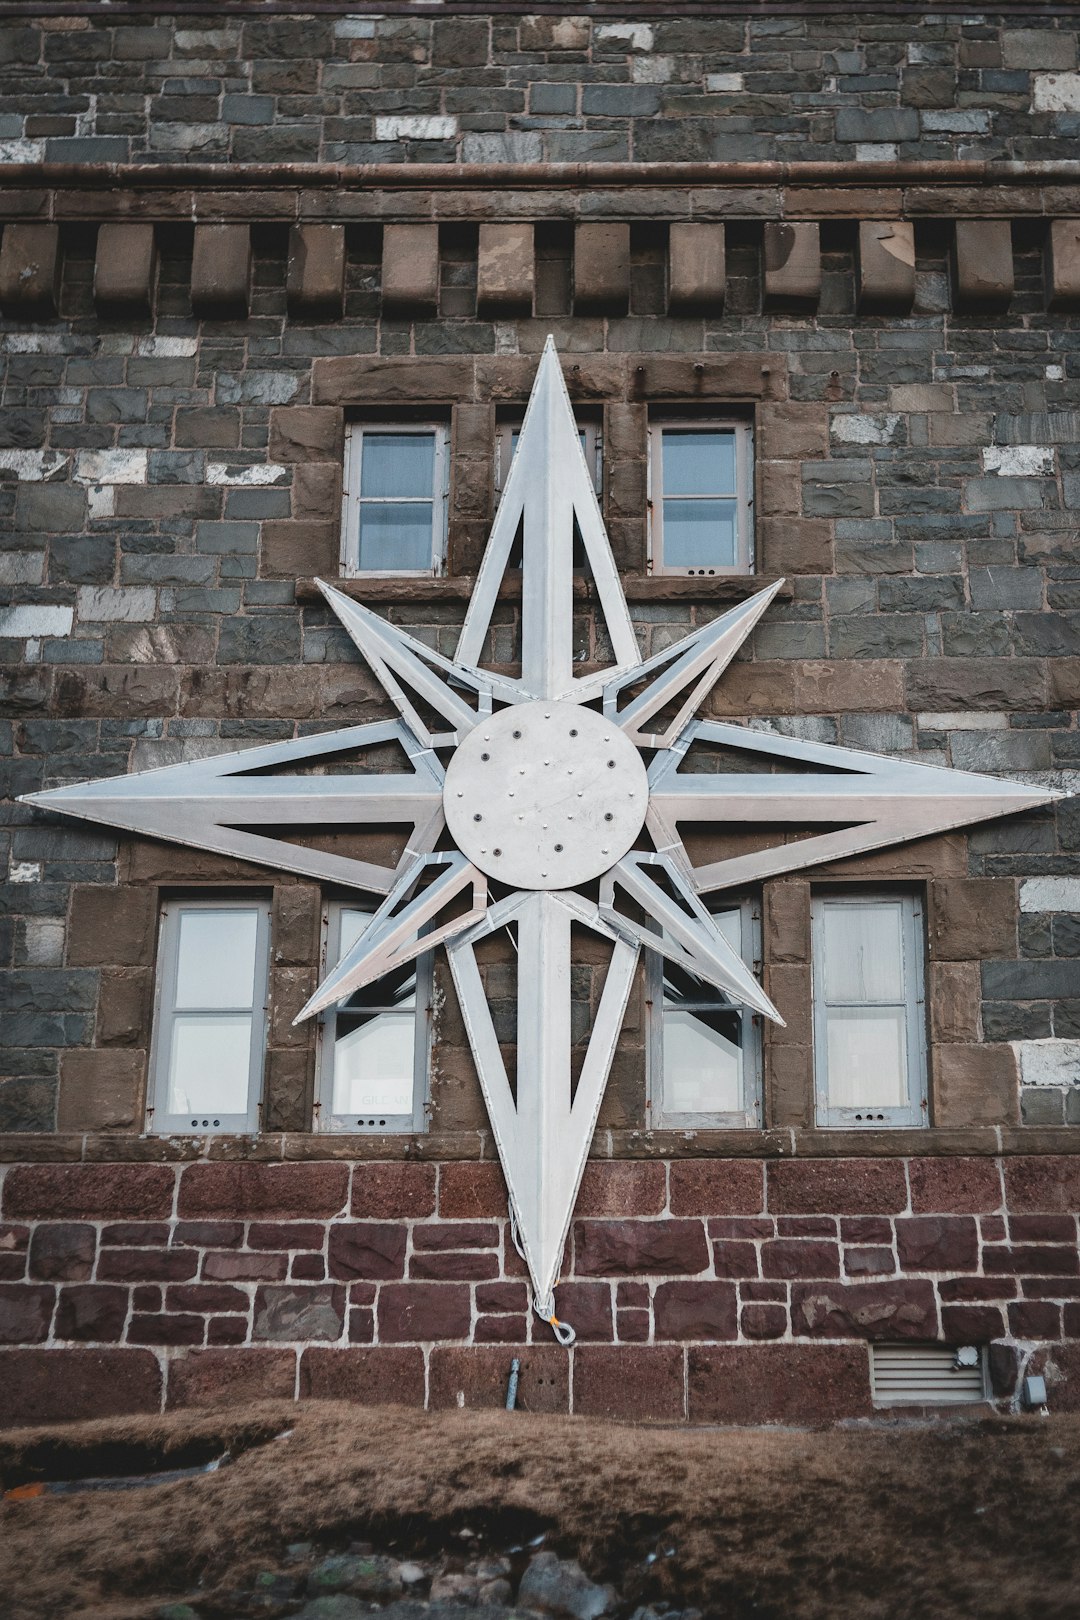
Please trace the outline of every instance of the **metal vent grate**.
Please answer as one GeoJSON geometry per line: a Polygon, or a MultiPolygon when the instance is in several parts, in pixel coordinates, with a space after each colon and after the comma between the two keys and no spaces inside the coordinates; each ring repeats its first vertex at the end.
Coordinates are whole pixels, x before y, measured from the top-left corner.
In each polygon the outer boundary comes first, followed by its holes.
{"type": "Polygon", "coordinates": [[[871,1346],[871,1373],[873,1402],[880,1406],[919,1405],[946,1405],[976,1403],[985,1400],[984,1359],[980,1351],[972,1366],[957,1366],[957,1348],[941,1345],[884,1344],[871,1346]]]}

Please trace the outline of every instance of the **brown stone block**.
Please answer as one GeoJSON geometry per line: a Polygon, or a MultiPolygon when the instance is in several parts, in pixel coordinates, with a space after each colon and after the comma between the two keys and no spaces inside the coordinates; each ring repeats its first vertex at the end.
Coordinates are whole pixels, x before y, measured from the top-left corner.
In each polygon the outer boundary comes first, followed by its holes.
{"type": "Polygon", "coordinates": [[[474,398],[474,363],[471,357],[422,357],[345,356],[316,358],[312,367],[312,399],[315,404],[369,404],[383,406],[435,403],[450,404],[474,398]]]}
{"type": "Polygon", "coordinates": [[[903,687],[904,665],[898,661],[853,660],[829,662],[807,662],[797,667],[796,696],[804,712],[829,714],[848,712],[894,712],[903,708],[903,687]]]}
{"type": "Polygon", "coordinates": [[[92,1225],[84,1223],[56,1223],[48,1222],[37,1225],[33,1232],[29,1248],[29,1275],[38,1281],[85,1281],[92,1273],[96,1250],[96,1231],[92,1225]]]}
{"type": "Polygon", "coordinates": [[[166,1165],[110,1164],[63,1164],[17,1165],[9,1172],[3,1188],[3,1211],[6,1218],[141,1219],[167,1218],[172,1210],[174,1170],[166,1165]]]}
{"type": "Polygon", "coordinates": [[[429,1164],[395,1163],[360,1163],[354,1167],[351,1208],[353,1216],[394,1220],[431,1217],[435,1213],[436,1166],[429,1164]]]}
{"type": "Polygon", "coordinates": [[[500,1165],[492,1162],[442,1163],[439,1169],[438,1212],[442,1219],[505,1218],[507,1213],[507,1190],[500,1165]]]}
{"type": "Polygon", "coordinates": [[[976,1222],[971,1216],[932,1215],[897,1219],[896,1224],[897,1248],[900,1266],[905,1271],[936,1272],[974,1271],[979,1267],[979,1243],[976,1222]]]}
{"type": "Polygon", "coordinates": [[[728,1281],[705,1280],[662,1283],[657,1287],[654,1302],[655,1334],[656,1340],[722,1340],[736,1338],[738,1312],[735,1283],[728,1281]]]}
{"type": "Polygon", "coordinates": [[[1010,220],[964,220],[956,220],[952,266],[954,300],[958,309],[983,313],[996,313],[1007,309],[1012,297],[1015,283],[1010,220]]]}
{"type": "Polygon", "coordinates": [[[575,1222],[573,1228],[575,1261],[574,1270],[577,1276],[618,1277],[633,1275],[692,1275],[707,1270],[709,1255],[704,1229],[700,1221],[688,1219],[666,1219],[655,1221],[617,1221],[587,1220],[575,1222]]]}
{"type": "Polygon", "coordinates": [[[313,1347],[302,1352],[300,1367],[300,1397],[345,1400],[363,1405],[397,1404],[423,1409],[425,1398],[424,1353],[418,1348],[403,1349],[386,1347],[333,1349],[313,1347]]]}
{"type": "Polygon", "coordinates": [[[329,1275],[336,1278],[382,1280],[400,1278],[404,1275],[407,1229],[404,1224],[373,1221],[357,1222],[335,1222],[329,1229],[328,1264],[329,1275]]]}
{"type": "Polygon", "coordinates": [[[769,1128],[806,1127],[813,1122],[813,1053],[810,1047],[782,1044],[769,1040],[765,1048],[765,1075],[766,1117],[769,1128]]]}
{"type": "Polygon", "coordinates": [[[1017,903],[1016,884],[1012,879],[952,878],[930,885],[929,932],[932,953],[940,959],[976,962],[988,958],[1013,958],[1017,947],[1017,903]]]}
{"type": "Polygon", "coordinates": [[[768,519],[796,518],[801,513],[802,501],[801,465],[797,462],[772,461],[761,464],[760,479],[760,504],[762,516],[768,519]]]}
{"type": "Polygon", "coordinates": [[[737,402],[770,398],[783,399],[787,392],[787,360],[779,354],[663,354],[642,353],[631,357],[628,383],[632,399],[653,403],[667,400],[737,402]]]}
{"type": "Polygon", "coordinates": [[[304,1131],[310,1128],[312,1114],[313,1070],[312,1047],[313,1033],[309,1025],[307,1031],[302,1032],[303,1047],[287,1049],[272,1049],[266,1054],[264,1113],[264,1130],[269,1131],[304,1131]]]}
{"type": "Polygon", "coordinates": [[[433,1409],[500,1409],[505,1405],[507,1369],[510,1357],[517,1357],[521,1363],[518,1388],[518,1410],[537,1413],[567,1412],[569,1402],[568,1375],[568,1356],[555,1345],[524,1346],[508,1342],[492,1349],[473,1347],[435,1347],[431,1352],[429,1407],[433,1409]]]}
{"type": "Polygon", "coordinates": [[[574,1410],[576,1414],[619,1420],[656,1421],[682,1421],[685,1416],[683,1349],[673,1346],[615,1347],[585,1346],[575,1352],[574,1381],[574,1410]]]}
{"type": "Polygon", "coordinates": [[[153,980],[151,970],[118,968],[102,970],[97,1008],[96,1039],[102,1047],[135,1047],[145,1043],[149,1025],[153,980]]]}
{"type": "Polygon", "coordinates": [[[101,1343],[116,1343],[122,1338],[130,1306],[130,1292],[126,1286],[87,1284],[61,1288],[59,1297],[54,1328],[54,1339],[101,1343]]]}
{"type": "Polygon", "coordinates": [[[723,311],[726,282],[725,226],[718,222],[700,223],[674,222],[669,229],[669,308],[672,313],[701,312],[719,315],[723,311]]]}
{"type": "Polygon", "coordinates": [[[301,883],[281,883],[275,888],[273,906],[273,960],[276,967],[308,967],[313,959],[313,952],[318,936],[321,901],[320,892],[316,885],[301,883]]]}
{"type": "Polygon", "coordinates": [[[1046,283],[1049,309],[1065,311],[1080,309],[1080,219],[1055,219],[1050,222],[1046,250],[1046,283]]]}
{"type": "Polygon", "coordinates": [[[898,1339],[933,1340],[937,1338],[937,1304],[933,1284],[925,1280],[905,1279],[871,1283],[796,1282],[792,1286],[792,1330],[795,1335],[832,1338],[864,1338],[877,1341],[898,1339]]]}
{"type": "Polygon", "coordinates": [[[728,1216],[757,1214],[764,1208],[764,1181],[762,1164],[750,1160],[689,1159],[672,1162],[669,1167],[671,1212],[677,1216],[728,1216]]]}
{"type": "Polygon", "coordinates": [[[60,671],[53,685],[52,711],[66,718],[83,716],[122,717],[159,717],[175,713],[181,680],[180,671],[165,668],[101,665],[91,669],[60,671]]]}
{"type": "Polygon", "coordinates": [[[910,313],[915,297],[915,249],[913,224],[905,221],[878,221],[860,220],[858,228],[857,286],[857,307],[861,313],[910,313]]]}
{"type": "Polygon", "coordinates": [[[482,223],[479,228],[477,306],[479,313],[531,313],[534,289],[534,227],[530,222],[482,223]]]}
{"type": "Polygon", "coordinates": [[[169,1361],[166,1408],[200,1407],[272,1399],[293,1400],[296,1380],[296,1351],[289,1349],[244,1349],[238,1350],[192,1350],[169,1361]]]}
{"type": "Polygon", "coordinates": [[[195,226],[191,289],[192,308],[197,314],[219,316],[247,311],[252,261],[250,227],[245,224],[200,224],[195,226]]]}
{"type": "Polygon", "coordinates": [[[793,962],[804,963],[810,960],[810,887],[804,879],[783,879],[765,884],[764,895],[765,958],[768,963],[793,962]]]}
{"type": "Polygon", "coordinates": [[[0,305],[14,314],[38,314],[47,316],[56,313],[59,296],[61,267],[59,229],[56,224],[10,223],[4,227],[0,253],[0,305]]]}
{"type": "Polygon", "coordinates": [[[434,223],[386,224],[383,233],[382,266],[382,300],[384,312],[434,312],[438,301],[439,287],[439,227],[434,223]]]}
{"type": "Polygon", "coordinates": [[[768,1164],[767,1174],[768,1209],[781,1214],[892,1214],[907,1208],[907,1192],[903,1163],[897,1161],[850,1158],[835,1160],[786,1161],[768,1164]]]}
{"type": "Polygon", "coordinates": [[[377,1310],[379,1338],[382,1343],[421,1342],[449,1339],[466,1339],[469,1335],[471,1318],[470,1289],[465,1282],[386,1282],[380,1289],[377,1310]]]}
{"type": "Polygon", "coordinates": [[[185,484],[173,487],[162,485],[118,485],[114,487],[115,516],[120,517],[159,521],[164,518],[181,516],[186,517],[215,518],[221,515],[224,499],[224,489],[219,486],[185,484]]]}
{"type": "Polygon", "coordinates": [[[310,521],[329,518],[340,521],[342,494],[342,465],[337,462],[316,462],[294,464],[292,491],[292,513],[294,518],[310,521]]]}
{"type": "Polygon", "coordinates": [[[1019,1091],[1016,1057],[1010,1045],[955,1045],[942,1045],[934,1055],[932,1082],[932,1119],[939,1126],[1005,1125],[1018,1123],[1019,1091]]]}
{"type": "Polygon", "coordinates": [[[630,280],[630,225],[622,222],[588,222],[576,224],[574,244],[574,308],[576,313],[600,312],[614,314],[625,314],[629,306],[630,280]]]}
{"type": "Polygon", "coordinates": [[[800,401],[763,400],[757,413],[758,435],[761,458],[765,460],[795,461],[824,459],[829,455],[829,409],[827,405],[800,401]]]}
{"type": "Polygon", "coordinates": [[[174,443],[179,447],[214,448],[237,448],[240,441],[240,414],[236,408],[212,407],[196,407],[176,410],[174,443]]]}
{"type": "Polygon", "coordinates": [[[781,1345],[694,1347],[688,1353],[688,1413],[691,1423],[732,1423],[740,1426],[775,1423],[816,1423],[871,1415],[868,1353],[864,1345],[781,1345]]]}
{"type": "Polygon", "coordinates": [[[766,992],[785,1021],[783,1025],[769,1023],[768,1038],[771,1044],[810,1047],[813,1043],[813,1019],[811,973],[810,967],[799,964],[777,964],[767,967],[765,974],[766,992]]]}
{"type": "Polygon", "coordinates": [[[291,579],[311,575],[324,577],[336,575],[339,567],[340,535],[333,522],[292,521],[283,519],[265,522],[261,529],[259,553],[261,577],[291,579]]]}
{"type": "Polygon", "coordinates": [[[323,1219],[343,1211],[346,1202],[349,1174],[347,1166],[324,1162],[307,1164],[206,1163],[187,1165],[181,1173],[178,1212],[182,1217],[199,1219],[219,1217],[323,1219]]]}
{"type": "Polygon", "coordinates": [[[1080,1209],[1080,1155],[1041,1155],[1009,1157],[1002,1161],[1008,1207],[1013,1213],[1061,1212],[1073,1215],[1080,1209]]]}
{"type": "Polygon", "coordinates": [[[909,660],[905,667],[906,703],[902,698],[897,707],[901,710],[945,712],[968,709],[1033,711],[1044,706],[1047,686],[1045,666],[1040,659],[1017,657],[1000,659],[980,658],[934,658],[909,660]]]}
{"type": "Polygon", "coordinates": [[[74,1421],[137,1412],[158,1412],[161,1398],[161,1376],[157,1359],[151,1351],[134,1349],[51,1349],[8,1351],[3,1358],[4,1377],[0,1381],[0,1422],[8,1426],[74,1421]]]}
{"type": "Polygon", "coordinates": [[[69,1049],[61,1054],[58,1111],[58,1128],[62,1131],[87,1131],[131,1128],[139,1119],[146,1059],[144,1051],[110,1048],[69,1049]]]}
{"type": "Polygon", "coordinates": [[[764,306],[766,310],[809,311],[816,309],[821,289],[820,229],[816,222],[787,223],[767,222],[764,226],[764,306]]]}
{"type": "Polygon", "coordinates": [[[50,1286],[32,1286],[22,1282],[0,1283],[0,1345],[25,1345],[43,1342],[48,1337],[55,1299],[55,1289],[50,1286]]]}
{"type": "Polygon", "coordinates": [[[101,966],[105,964],[131,966],[151,965],[154,957],[157,911],[155,894],[149,889],[131,886],[112,888],[96,886],[78,886],[73,893],[68,935],[68,962],[70,966],[101,966]]]}
{"type": "Polygon", "coordinates": [[[302,224],[290,228],[286,279],[287,301],[290,311],[300,314],[315,312],[340,315],[345,282],[346,248],[344,225],[330,224],[302,224]]]}
{"type": "Polygon", "coordinates": [[[129,313],[149,313],[154,293],[157,256],[154,225],[149,223],[121,223],[105,222],[100,225],[97,237],[94,278],[94,298],[98,308],[129,313]]]}
{"type": "Polygon", "coordinates": [[[271,461],[289,463],[315,461],[336,461],[341,459],[344,431],[343,411],[331,406],[276,407],[271,411],[270,426],[269,456],[271,461]]]}
{"type": "Polygon", "coordinates": [[[761,1251],[761,1266],[763,1278],[774,1279],[838,1278],[840,1273],[839,1248],[835,1242],[805,1238],[783,1237],[763,1243],[761,1251]]]}
{"type": "Polygon", "coordinates": [[[640,1161],[605,1161],[592,1159],[586,1163],[575,1211],[581,1216],[630,1218],[658,1214],[663,1211],[666,1199],[665,1170],[663,1164],[640,1161]]]}
{"type": "Polygon", "coordinates": [[[972,1042],[978,1040],[981,1002],[981,982],[978,962],[934,962],[930,964],[930,1007],[932,1039],[943,1042],[972,1042]]]}

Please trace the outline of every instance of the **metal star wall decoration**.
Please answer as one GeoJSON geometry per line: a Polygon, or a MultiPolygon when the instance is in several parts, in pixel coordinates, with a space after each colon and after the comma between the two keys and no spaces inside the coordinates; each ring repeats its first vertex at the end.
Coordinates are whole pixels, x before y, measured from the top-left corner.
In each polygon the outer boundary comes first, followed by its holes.
{"type": "Polygon", "coordinates": [[[298,1018],[308,1018],[434,946],[445,945],[509,1192],[511,1215],[532,1282],[534,1307],[567,1343],[573,1334],[555,1321],[553,1289],[641,947],[657,950],[730,998],[778,1021],[777,1011],[716,924],[700,895],[1047,803],[1057,795],[1040,788],[697,720],[695,713],[780,588],[765,589],[647,661],[640,654],[554,347],[548,338],[518,444],[454,659],[447,659],[321,581],[322,592],[399,712],[399,719],[26,796],[41,807],[386,896],[355,946],[328,974],[298,1018]],[[476,958],[475,945],[504,926],[516,934],[518,977],[516,1076],[509,1079],[476,958]],[[571,931],[577,924],[609,942],[610,961],[575,1089],[571,1075],[571,931]],[[274,829],[370,828],[405,823],[413,831],[395,868],[286,842],[274,829]],[[824,828],[798,841],[693,866],[679,829],[686,824],[824,828]],[[615,661],[608,668],[575,673],[573,585],[575,530],[588,565],[615,661]],[[521,673],[513,677],[483,664],[497,596],[521,534],[521,673]],[[388,774],[334,774],[333,756],[396,741],[408,766],[388,774]],[[695,743],[754,755],[766,770],[702,774],[687,757],[695,743]],[[325,775],[274,774],[322,760],[325,775]]]}

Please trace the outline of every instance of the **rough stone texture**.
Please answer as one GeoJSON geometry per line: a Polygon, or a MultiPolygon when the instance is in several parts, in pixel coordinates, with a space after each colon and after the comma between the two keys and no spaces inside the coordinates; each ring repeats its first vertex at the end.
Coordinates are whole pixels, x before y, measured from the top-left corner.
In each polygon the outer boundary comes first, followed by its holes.
{"type": "Polygon", "coordinates": [[[291,227],[286,277],[288,308],[302,314],[320,313],[328,316],[341,313],[346,267],[345,227],[340,225],[309,224],[291,227]]]}
{"type": "Polygon", "coordinates": [[[573,267],[574,309],[579,314],[600,312],[619,315],[627,311],[630,293],[630,227],[626,223],[590,223],[578,224],[575,230],[573,267]]]}
{"type": "Polygon", "coordinates": [[[958,220],[955,225],[954,262],[954,280],[957,307],[963,310],[996,313],[1007,309],[1013,295],[1015,283],[1011,226],[1008,220],[958,220]]]}
{"type": "Polygon", "coordinates": [[[61,264],[59,227],[53,224],[15,223],[5,226],[0,251],[0,305],[5,312],[24,316],[50,316],[55,313],[59,295],[61,264]]]}
{"type": "Polygon", "coordinates": [[[419,224],[392,224],[384,228],[382,255],[382,303],[385,311],[430,313],[437,303],[439,287],[439,234],[437,225],[419,224]]]}
{"type": "Polygon", "coordinates": [[[697,224],[678,222],[669,227],[669,279],[668,306],[671,313],[678,314],[702,311],[715,316],[722,313],[726,287],[726,247],[725,228],[722,223],[697,224]]]}
{"type": "Polygon", "coordinates": [[[1054,310],[1073,311],[1080,309],[1080,219],[1056,219],[1050,223],[1047,241],[1047,286],[1049,307],[1054,310]]]}
{"type": "Polygon", "coordinates": [[[515,224],[482,223],[479,228],[477,275],[477,313],[510,314],[532,314],[535,285],[534,226],[525,223],[515,224]]]}
{"type": "Polygon", "coordinates": [[[770,223],[764,226],[764,285],[765,307],[770,310],[810,311],[816,308],[821,292],[822,272],[819,225],[815,222],[789,223],[770,223]]]}
{"type": "Polygon", "coordinates": [[[914,303],[916,287],[914,226],[910,222],[900,221],[875,222],[862,220],[858,226],[857,291],[858,308],[862,312],[872,314],[890,313],[907,314],[914,303]]]}
{"type": "Polygon", "coordinates": [[[203,315],[218,316],[245,312],[248,306],[252,259],[250,227],[239,224],[202,224],[195,227],[191,280],[192,308],[203,315]]]}
{"type": "Polygon", "coordinates": [[[157,251],[153,224],[105,222],[98,229],[94,274],[94,302],[104,311],[145,314],[150,311],[155,287],[157,251]]]}

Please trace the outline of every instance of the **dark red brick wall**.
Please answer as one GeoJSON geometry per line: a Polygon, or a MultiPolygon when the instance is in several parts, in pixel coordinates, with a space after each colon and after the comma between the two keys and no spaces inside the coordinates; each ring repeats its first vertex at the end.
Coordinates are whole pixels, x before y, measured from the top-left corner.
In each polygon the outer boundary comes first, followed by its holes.
{"type": "Polygon", "coordinates": [[[330,1397],[434,1407],[501,1403],[511,1355],[522,1357],[524,1406],[624,1418],[749,1422],[834,1418],[870,1412],[868,1343],[878,1339],[988,1344],[995,1400],[1007,1408],[1025,1371],[1045,1371],[1055,1409],[1080,1407],[1080,1157],[1037,1157],[589,1163],[556,1303],[579,1337],[570,1355],[529,1312],[524,1269],[509,1240],[503,1180],[495,1164],[332,1163],[18,1164],[7,1167],[0,1190],[0,1422],[40,1421],[258,1397],[330,1397]]]}

